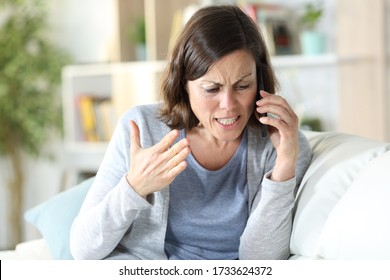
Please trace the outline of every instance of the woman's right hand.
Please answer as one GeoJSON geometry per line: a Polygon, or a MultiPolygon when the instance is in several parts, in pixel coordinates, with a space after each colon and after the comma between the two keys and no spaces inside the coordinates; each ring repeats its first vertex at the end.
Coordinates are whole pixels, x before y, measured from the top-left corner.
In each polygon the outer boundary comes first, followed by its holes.
{"type": "Polygon", "coordinates": [[[173,145],[176,139],[179,135],[179,130],[171,130],[160,142],[153,146],[145,149],[141,147],[139,127],[134,121],[130,121],[130,169],[126,177],[127,180],[131,187],[141,196],[145,198],[147,195],[160,190],[171,183],[187,166],[187,162],[185,160],[191,152],[189,145],[189,140],[185,138],[173,145]]]}

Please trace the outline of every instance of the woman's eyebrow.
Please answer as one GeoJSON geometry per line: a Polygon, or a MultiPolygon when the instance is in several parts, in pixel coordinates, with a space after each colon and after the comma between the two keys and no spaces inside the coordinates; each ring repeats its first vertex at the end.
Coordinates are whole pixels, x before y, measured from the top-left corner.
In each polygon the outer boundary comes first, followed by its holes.
{"type": "Polygon", "coordinates": [[[238,80],[233,84],[235,85],[239,83],[246,78],[252,75],[252,73],[249,73],[243,76],[238,80]]]}
{"type": "MultiPolygon", "coordinates": [[[[201,82],[205,83],[209,83],[213,85],[219,86],[223,86],[222,85],[221,83],[209,80],[204,80],[201,82]]],[[[237,80],[234,84],[236,84],[240,82],[246,78],[247,77],[252,75],[254,73],[249,73],[242,76],[242,77],[237,80]]]]}
{"type": "Polygon", "coordinates": [[[203,84],[211,85],[222,86],[222,85],[221,83],[209,80],[203,80],[202,83],[203,84]]]}

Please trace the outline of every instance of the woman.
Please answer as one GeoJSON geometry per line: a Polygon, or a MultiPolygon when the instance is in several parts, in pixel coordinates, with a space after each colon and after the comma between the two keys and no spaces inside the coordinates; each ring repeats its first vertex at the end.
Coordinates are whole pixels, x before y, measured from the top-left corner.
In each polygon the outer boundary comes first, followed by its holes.
{"type": "Polygon", "coordinates": [[[310,162],[310,151],[308,143],[298,130],[298,118],[283,97],[274,95],[276,82],[264,41],[255,23],[236,6],[212,6],[198,10],[186,25],[172,52],[162,83],[162,104],[140,106],[129,110],[120,120],[92,186],[71,231],[71,251],[76,259],[282,259],[289,257],[289,246],[295,190],[310,162]],[[261,130],[265,125],[269,134],[263,137],[261,130]],[[277,117],[267,117],[266,113],[277,117]],[[259,92],[262,98],[257,101],[259,92]]]}

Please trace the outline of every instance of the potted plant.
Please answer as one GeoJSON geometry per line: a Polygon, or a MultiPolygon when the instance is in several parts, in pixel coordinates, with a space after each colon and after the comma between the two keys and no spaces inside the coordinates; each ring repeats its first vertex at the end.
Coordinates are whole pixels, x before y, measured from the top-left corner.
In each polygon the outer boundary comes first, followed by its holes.
{"type": "Polygon", "coordinates": [[[322,123],[320,119],[316,117],[303,117],[300,121],[300,125],[301,129],[313,131],[323,131],[322,128],[322,123]]]}
{"type": "Polygon", "coordinates": [[[320,21],[323,15],[323,7],[321,1],[316,3],[306,3],[304,6],[304,11],[300,18],[301,30],[300,39],[302,51],[303,55],[304,54],[310,55],[323,53],[325,50],[325,35],[317,29],[319,21],[320,21]]]}
{"type": "Polygon", "coordinates": [[[25,154],[37,156],[43,155],[41,149],[45,144],[49,136],[53,135],[54,129],[62,129],[61,114],[58,93],[62,67],[68,60],[67,55],[57,49],[47,38],[45,1],[41,0],[2,0],[0,4],[1,17],[0,32],[0,155],[10,162],[12,174],[3,174],[8,177],[6,182],[9,198],[5,201],[9,201],[9,233],[12,240],[8,240],[9,246],[13,246],[20,242],[22,237],[22,215],[24,176],[25,172],[23,163],[25,154]]]}
{"type": "Polygon", "coordinates": [[[129,31],[129,38],[130,42],[134,45],[135,49],[136,55],[137,60],[146,60],[146,30],[145,19],[142,17],[140,17],[136,19],[134,23],[131,27],[129,31]]]}

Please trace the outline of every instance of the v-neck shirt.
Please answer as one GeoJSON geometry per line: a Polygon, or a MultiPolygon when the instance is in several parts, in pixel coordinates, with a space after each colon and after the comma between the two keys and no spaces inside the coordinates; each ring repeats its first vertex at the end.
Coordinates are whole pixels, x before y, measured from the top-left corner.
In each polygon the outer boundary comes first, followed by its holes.
{"type": "MultiPolygon", "coordinates": [[[[165,250],[169,259],[237,259],[240,237],[244,230],[248,216],[248,192],[246,171],[247,167],[247,153],[248,147],[246,130],[244,130],[240,144],[235,153],[225,166],[217,170],[209,170],[200,165],[191,153],[187,158],[188,166],[170,185],[170,193],[168,223],[166,237],[165,250]]],[[[181,129],[178,141],[185,137],[185,131],[181,129]]]]}

